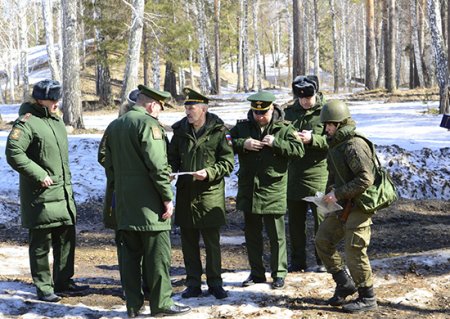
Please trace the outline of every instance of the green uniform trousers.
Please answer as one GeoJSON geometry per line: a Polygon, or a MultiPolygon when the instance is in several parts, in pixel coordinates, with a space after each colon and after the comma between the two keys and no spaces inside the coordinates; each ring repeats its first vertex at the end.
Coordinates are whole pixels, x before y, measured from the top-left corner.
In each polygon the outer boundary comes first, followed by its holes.
{"type": "Polygon", "coordinates": [[[262,232],[263,230],[263,222],[269,238],[271,256],[270,256],[271,278],[285,278],[287,273],[287,257],[285,231],[284,215],[266,214],[255,214],[246,212],[244,213],[245,221],[245,235],[248,257],[251,270],[251,275],[256,277],[263,278],[265,277],[265,268],[263,262],[264,245],[262,232]]]}
{"type": "MultiPolygon", "coordinates": [[[[316,234],[320,224],[325,217],[317,210],[317,206],[313,204],[309,205],[307,201],[287,200],[288,209],[290,244],[290,254],[291,265],[297,265],[303,269],[307,269],[307,256],[306,252],[307,240],[307,216],[308,208],[310,207],[312,211],[314,219],[314,234],[316,234]]],[[[315,253],[317,265],[323,265],[316,251],[315,253]]]]}
{"type": "Polygon", "coordinates": [[[29,229],[29,254],[31,275],[39,297],[53,293],[55,289],[60,291],[67,289],[74,274],[75,239],[76,237],[74,225],[56,227],[40,229],[29,229]],[[53,281],[48,256],[50,250],[50,246],[53,250],[53,281]]]}
{"type": "Polygon", "coordinates": [[[151,312],[159,312],[172,306],[174,302],[171,298],[172,289],[169,272],[171,259],[171,248],[169,231],[137,231],[119,230],[118,233],[120,249],[121,280],[126,297],[126,303],[127,309],[132,309],[136,310],[140,309],[144,302],[144,297],[142,289],[142,274],[146,273],[145,277],[149,290],[150,306],[151,312]],[[144,263],[145,268],[141,267],[144,263]]]}
{"type": "Polygon", "coordinates": [[[354,208],[351,212],[346,223],[341,222],[336,214],[329,214],[320,225],[316,237],[316,249],[328,272],[332,274],[344,269],[344,261],[337,250],[337,246],[340,241],[344,239],[344,247],[346,264],[357,287],[368,287],[373,286],[373,280],[371,266],[368,258],[367,251],[370,242],[371,230],[370,226],[372,223],[370,214],[363,213],[360,209],[354,208]]]}
{"type": "Polygon", "coordinates": [[[205,246],[206,254],[206,272],[207,284],[209,287],[222,286],[221,269],[220,227],[204,228],[200,229],[181,227],[181,233],[182,249],[186,273],[186,286],[199,287],[201,286],[201,278],[203,271],[200,255],[200,247],[199,242],[201,233],[205,246]]]}

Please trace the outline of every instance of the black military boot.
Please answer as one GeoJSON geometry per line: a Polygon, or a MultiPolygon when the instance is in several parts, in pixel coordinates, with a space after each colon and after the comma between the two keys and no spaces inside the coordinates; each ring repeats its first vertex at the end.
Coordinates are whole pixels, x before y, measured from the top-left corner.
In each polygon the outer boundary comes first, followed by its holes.
{"type": "Polygon", "coordinates": [[[372,286],[370,287],[362,287],[358,288],[358,293],[359,297],[355,300],[343,306],[342,308],[345,312],[354,313],[362,312],[377,309],[377,303],[374,291],[372,286]]]}
{"type": "Polygon", "coordinates": [[[334,281],[337,283],[333,297],[328,300],[327,303],[334,307],[341,306],[344,302],[346,297],[354,294],[357,290],[354,283],[352,279],[344,268],[336,273],[332,274],[334,281]]]}

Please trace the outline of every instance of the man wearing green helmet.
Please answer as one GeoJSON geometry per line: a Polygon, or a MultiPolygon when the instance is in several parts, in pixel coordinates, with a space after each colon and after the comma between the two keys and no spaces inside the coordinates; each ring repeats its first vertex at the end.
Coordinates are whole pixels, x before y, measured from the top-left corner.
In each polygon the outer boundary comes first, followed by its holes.
{"type": "Polygon", "coordinates": [[[344,311],[353,313],[376,309],[377,303],[373,288],[373,276],[367,253],[371,233],[370,226],[372,224],[371,215],[361,211],[356,205],[352,205],[351,200],[362,193],[373,184],[375,177],[375,168],[372,159],[372,151],[367,143],[356,131],[356,124],[352,118],[348,108],[344,102],[337,100],[332,100],[325,104],[321,112],[321,120],[324,124],[328,139],[329,148],[327,160],[329,173],[327,188],[328,192],[324,197],[325,202],[337,202],[351,212],[346,219],[342,211],[330,214],[322,222],[316,235],[316,249],[328,272],[331,273],[336,284],[334,296],[327,301],[331,306],[341,306],[344,311]],[[345,261],[337,251],[336,246],[344,239],[345,261]],[[359,297],[355,300],[344,305],[345,298],[355,293],[358,290],[359,297]],[[350,275],[346,271],[347,265],[350,275]]]}

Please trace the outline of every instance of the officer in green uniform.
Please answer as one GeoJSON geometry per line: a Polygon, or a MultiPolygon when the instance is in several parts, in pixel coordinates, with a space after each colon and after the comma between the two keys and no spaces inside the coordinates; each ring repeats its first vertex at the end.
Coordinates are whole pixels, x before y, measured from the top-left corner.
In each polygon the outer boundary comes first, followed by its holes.
{"type": "Polygon", "coordinates": [[[363,193],[374,181],[375,171],[371,149],[364,139],[357,136],[355,124],[345,103],[338,100],[332,100],[323,106],[321,114],[321,120],[324,124],[328,136],[329,150],[327,159],[329,174],[328,187],[329,191],[324,198],[325,202],[337,202],[351,211],[347,218],[342,212],[329,214],[320,225],[316,237],[316,249],[328,272],[331,273],[336,283],[335,295],[327,302],[333,306],[342,306],[344,311],[354,313],[378,308],[373,288],[373,276],[367,253],[371,233],[370,226],[372,224],[371,215],[363,212],[354,204],[352,208],[351,199],[363,193]],[[351,276],[346,272],[344,260],[336,249],[338,243],[344,240],[345,260],[351,276]],[[359,297],[350,303],[343,305],[347,296],[351,295],[358,290],[359,297]]]}
{"type": "Polygon", "coordinates": [[[225,224],[225,186],[224,177],[232,172],[234,165],[234,155],[228,130],[221,119],[215,114],[208,112],[208,98],[190,88],[186,88],[182,91],[185,95],[184,103],[186,116],[172,126],[174,134],[169,147],[169,162],[174,172],[194,172],[191,174],[179,176],[176,185],[177,189],[175,213],[175,224],[180,226],[182,247],[186,274],[186,289],[182,294],[183,298],[197,297],[202,294],[201,287],[202,264],[201,262],[199,240],[201,235],[205,244],[206,256],[206,274],[208,291],[218,299],[227,298],[227,292],[222,288],[221,267],[220,234],[220,227],[225,224]]]}
{"type": "MultiPolygon", "coordinates": [[[[115,196],[112,181],[106,180],[106,185],[103,209],[103,221],[106,228],[113,229],[115,232],[115,241],[117,249],[118,263],[119,271],[121,274],[122,268],[122,264],[120,261],[120,251],[119,247],[117,225],[115,209],[115,196]]],[[[130,91],[127,95],[126,101],[121,107],[119,115],[120,116],[124,114],[130,110],[136,103],[137,98],[140,92],[141,91],[137,88],[130,91]]],[[[100,143],[98,151],[98,161],[100,165],[104,166],[105,156],[105,149],[106,135],[104,135],[100,143]]],[[[145,298],[149,300],[149,290],[146,285],[145,272],[143,272],[143,279],[142,286],[145,298]]],[[[142,268],[146,268],[144,262],[142,268]]]]}
{"type": "Polygon", "coordinates": [[[284,287],[284,279],[287,273],[287,259],[284,216],[286,211],[287,172],[289,160],[299,157],[304,156],[304,147],[293,126],[284,120],[284,112],[274,104],[275,96],[269,92],[262,91],[248,97],[251,107],[245,120],[238,120],[236,125],[231,131],[234,151],[238,154],[239,159],[237,209],[244,211],[245,223],[245,236],[249,262],[251,269],[250,276],[241,284],[245,287],[253,284],[266,282],[265,271],[263,263],[263,239],[262,232],[264,224],[270,240],[272,288],[277,289],[284,287]]]}
{"type": "Polygon", "coordinates": [[[76,209],[73,195],[70,170],[69,169],[67,133],[63,121],[58,115],[58,101],[61,97],[61,86],[58,81],[44,80],[34,84],[32,95],[33,99],[20,105],[19,117],[15,122],[7,140],[6,151],[7,162],[20,174],[20,194],[22,226],[29,229],[29,247],[30,269],[39,300],[50,302],[58,302],[61,298],[54,293],[76,292],[87,289],[87,285],[76,285],[71,278],[74,274],[74,266],[76,209]],[[48,257],[51,246],[53,250],[53,279],[50,269],[48,257]]]}
{"type": "Polygon", "coordinates": [[[141,286],[142,272],[146,272],[145,279],[150,292],[150,307],[152,315],[174,315],[189,312],[190,307],[175,304],[171,298],[172,289],[169,275],[171,248],[169,231],[171,227],[170,222],[173,210],[172,193],[169,177],[170,170],[166,156],[167,140],[164,129],[157,120],[166,100],[170,97],[170,93],[153,89],[142,85],[138,86],[140,91],[135,105],[127,113],[110,123],[104,134],[105,159],[104,165],[107,178],[112,184],[115,195],[115,208],[122,267],[121,279],[126,298],[127,313],[129,317],[137,317],[143,305],[144,298],[141,286]],[[143,260],[147,267],[141,267],[143,260]]]}
{"type": "MultiPolygon", "coordinates": [[[[310,205],[302,199],[307,196],[313,196],[318,192],[325,192],[328,173],[326,167],[326,157],[328,149],[324,127],[320,120],[320,112],[325,101],[322,94],[319,90],[318,77],[311,75],[307,76],[297,76],[292,83],[292,87],[295,100],[285,110],[285,119],[291,122],[305,146],[305,153],[303,157],[292,160],[289,165],[287,198],[288,208],[290,243],[290,259],[289,272],[305,271],[307,267],[307,259],[306,248],[307,240],[306,233],[307,229],[306,224],[308,210],[311,209],[314,219],[314,232],[316,233],[319,225],[323,219],[323,215],[317,211],[316,205],[310,205]]],[[[317,271],[322,272],[326,271],[316,252],[317,271]]]]}

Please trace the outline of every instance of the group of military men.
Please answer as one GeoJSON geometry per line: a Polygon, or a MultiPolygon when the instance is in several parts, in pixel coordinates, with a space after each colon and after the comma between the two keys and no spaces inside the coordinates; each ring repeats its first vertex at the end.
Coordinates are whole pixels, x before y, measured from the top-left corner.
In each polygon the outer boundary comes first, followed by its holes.
{"type": "MultiPolygon", "coordinates": [[[[203,269],[200,256],[200,235],[203,240],[206,252],[206,281],[209,293],[219,299],[228,297],[221,275],[220,227],[225,224],[225,178],[234,170],[234,153],[239,159],[237,209],[243,212],[245,223],[245,236],[250,272],[249,277],[242,283],[243,287],[267,282],[263,260],[263,226],[270,240],[271,288],[278,289],[284,288],[286,273],[309,270],[306,253],[306,216],[311,211],[315,220],[317,270],[331,273],[336,283],[335,294],[327,303],[350,312],[366,311],[377,307],[367,249],[370,239],[371,216],[352,206],[348,221],[341,220],[341,211],[325,216],[302,198],[326,192],[324,202],[338,202],[344,206],[373,183],[375,172],[367,142],[355,136],[355,124],[345,103],[337,100],[326,102],[319,90],[319,82],[316,76],[297,76],[292,83],[294,102],[283,108],[275,104],[275,95],[264,90],[249,96],[250,106],[246,119],[239,120],[230,131],[218,116],[208,111],[209,98],[190,88],[183,89],[186,117],[172,125],[173,137],[169,143],[164,127],[158,122],[158,116],[171,97],[170,93],[140,85],[128,95],[128,102],[121,112],[121,116],[109,124],[100,143],[98,159],[105,170],[107,181],[104,210],[105,225],[115,230],[120,275],[129,318],[138,316],[144,304],[144,294],[148,296],[152,315],[174,315],[190,312],[190,307],[174,303],[169,273],[171,249],[170,239],[171,217],[175,213],[175,224],[180,227],[182,249],[186,273],[186,288],[182,293],[182,298],[194,298],[203,294],[201,289],[203,269]],[[285,222],[285,212],[289,212],[290,264],[288,268],[285,222]],[[342,239],[345,243],[346,264],[335,248],[342,239]],[[176,203],[174,207],[171,181],[176,175],[176,203]],[[345,299],[358,291],[359,297],[346,304],[345,299]]],[[[75,211],[68,167],[67,136],[62,122],[55,114],[60,93],[59,82],[46,80],[36,84],[33,90],[34,100],[23,104],[8,140],[6,151],[8,163],[20,173],[20,183],[23,226],[30,229],[30,260],[33,279],[40,299],[51,302],[59,301],[57,291],[88,289],[73,282],[73,253],[75,245],[75,211]],[[54,252],[53,282],[48,264],[50,241],[54,252]],[[53,151],[51,159],[46,157],[49,153],[45,146],[53,151]]]]}

